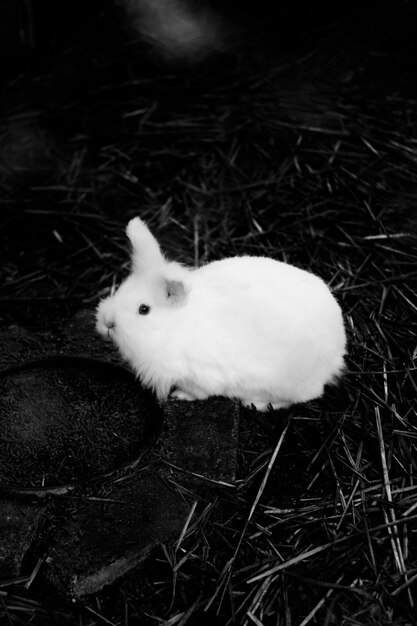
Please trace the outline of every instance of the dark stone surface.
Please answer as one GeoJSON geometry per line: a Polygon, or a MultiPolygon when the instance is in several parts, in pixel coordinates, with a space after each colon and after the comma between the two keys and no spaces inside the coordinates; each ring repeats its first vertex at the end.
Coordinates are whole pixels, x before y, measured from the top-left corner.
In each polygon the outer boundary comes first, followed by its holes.
{"type": "Polygon", "coordinates": [[[199,401],[189,402],[177,400],[169,400],[164,405],[164,420],[163,433],[160,440],[161,454],[166,460],[176,466],[189,472],[195,473],[216,481],[231,482],[235,479],[239,421],[239,402],[218,397],[213,397],[206,401],[199,401]]]}
{"type": "Polygon", "coordinates": [[[23,560],[35,534],[40,520],[43,513],[43,507],[33,504],[22,503],[16,500],[9,500],[1,498],[0,501],[0,580],[17,577],[20,574],[23,560]]]}
{"type": "Polygon", "coordinates": [[[0,376],[0,473],[2,486],[15,489],[47,488],[65,485],[70,487],[95,476],[105,474],[134,461],[145,451],[160,424],[160,412],[154,397],[143,390],[131,373],[115,365],[94,360],[71,357],[55,357],[3,372],[0,376]]]}
{"type": "Polygon", "coordinates": [[[180,533],[186,519],[188,511],[187,505],[166,486],[155,471],[145,470],[111,486],[105,493],[93,498],[82,498],[77,505],[68,510],[68,519],[53,537],[55,545],[48,554],[44,575],[49,582],[65,595],[74,598],[99,591],[103,586],[109,584],[142,562],[159,543],[175,537],[180,533]]]}
{"type": "Polygon", "coordinates": [[[117,352],[110,343],[105,342],[95,331],[95,317],[94,310],[84,309],[71,313],[56,304],[39,304],[33,303],[27,307],[17,307],[16,312],[5,310],[5,303],[0,303],[0,370],[25,362],[54,355],[73,355],[101,359],[120,364],[120,359],[117,352]],[[10,324],[10,318],[17,319],[10,324]]]}

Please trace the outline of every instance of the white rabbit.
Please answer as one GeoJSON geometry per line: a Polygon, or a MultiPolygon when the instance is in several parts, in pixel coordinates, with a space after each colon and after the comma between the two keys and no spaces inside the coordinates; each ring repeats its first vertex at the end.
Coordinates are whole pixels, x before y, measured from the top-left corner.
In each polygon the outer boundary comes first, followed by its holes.
{"type": "Polygon", "coordinates": [[[157,242],[143,221],[136,216],[127,226],[127,234],[132,245],[132,273],[121,285],[115,294],[101,301],[97,309],[97,331],[115,341],[122,355],[132,366],[144,385],[153,389],[159,400],[165,400],[173,389],[172,397],[184,400],[202,400],[214,395],[240,399],[243,404],[265,411],[270,403],[275,409],[322,396],[324,384],[333,382],[343,369],[346,340],[341,310],[326,284],[317,276],[288,264],[264,257],[241,256],[215,261],[197,269],[187,268],[165,259],[157,242]]]}

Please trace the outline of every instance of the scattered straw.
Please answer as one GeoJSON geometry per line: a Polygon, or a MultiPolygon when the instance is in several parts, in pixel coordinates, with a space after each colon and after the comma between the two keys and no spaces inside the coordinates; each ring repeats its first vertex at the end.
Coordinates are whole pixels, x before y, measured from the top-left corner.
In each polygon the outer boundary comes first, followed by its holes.
{"type": "MultiPolygon", "coordinates": [[[[123,230],[129,218],[139,213],[151,226],[169,257],[192,266],[234,254],[262,254],[306,268],[328,280],[344,312],[349,342],[345,376],[322,399],[294,409],[290,428],[282,426],[286,413],[257,414],[243,409],[241,419],[238,480],[232,485],[194,474],[202,489],[186,486],[189,475],[172,466],[171,484],[190,505],[190,514],[174,543],[158,548],[145,567],[78,606],[61,606],[39,591],[42,569],[36,555],[25,576],[0,582],[0,621],[13,626],[24,623],[93,626],[103,624],[158,626],[194,624],[308,626],[354,626],[410,625],[415,623],[417,484],[416,477],[417,413],[417,253],[417,102],[401,78],[414,57],[408,50],[403,60],[397,46],[414,19],[400,21],[412,4],[404,2],[395,14],[402,26],[396,36],[391,24],[374,30],[394,44],[395,56],[366,40],[361,47],[355,25],[335,24],[308,53],[285,55],[251,49],[224,64],[180,72],[145,68],[126,47],[116,65],[91,57],[83,75],[68,73],[71,64],[35,78],[26,91],[38,95],[17,122],[32,142],[43,140],[33,154],[44,156],[13,171],[11,158],[5,159],[8,134],[3,126],[0,153],[2,327],[19,323],[18,311],[61,326],[64,321],[51,306],[92,307],[129,272],[129,250],[123,230]],[[69,86],[54,82],[63,74],[69,86]]],[[[15,116],[3,122],[15,129],[15,116]]]]}

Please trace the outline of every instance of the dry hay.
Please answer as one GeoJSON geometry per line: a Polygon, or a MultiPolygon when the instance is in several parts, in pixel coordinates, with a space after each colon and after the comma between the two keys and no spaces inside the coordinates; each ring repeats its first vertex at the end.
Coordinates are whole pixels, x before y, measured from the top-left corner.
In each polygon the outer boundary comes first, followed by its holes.
{"type": "MultiPolygon", "coordinates": [[[[360,59],[341,60],[322,48],[307,55],[265,65],[255,58],[247,67],[227,68],[209,84],[211,73],[199,78],[170,74],[107,82],[70,101],[53,103],[37,120],[55,138],[62,118],[72,121],[72,131],[53,146],[58,166],[34,176],[28,172],[3,179],[1,190],[3,209],[0,227],[8,237],[2,269],[3,294],[14,301],[73,298],[79,304],[93,306],[129,269],[123,226],[136,213],[149,220],[171,257],[197,264],[233,253],[265,254],[311,269],[330,283],[344,311],[349,338],[348,370],[338,390],[329,391],[324,400],[295,408],[288,414],[260,416],[246,410],[242,416],[239,478],[233,486],[218,485],[215,492],[193,493],[175,482],[174,486],[190,504],[192,513],[175,545],[163,546],[142,574],[134,573],[119,586],[75,609],[60,607],[59,623],[102,624],[223,624],[305,626],[309,624],[359,626],[415,623],[417,566],[415,529],[417,516],[416,455],[416,384],[417,172],[416,101],[393,89],[387,92],[367,83],[375,73],[372,54],[360,59]]],[[[54,604],[9,592],[7,580],[0,594],[4,616],[10,624],[54,622],[54,604]]]]}

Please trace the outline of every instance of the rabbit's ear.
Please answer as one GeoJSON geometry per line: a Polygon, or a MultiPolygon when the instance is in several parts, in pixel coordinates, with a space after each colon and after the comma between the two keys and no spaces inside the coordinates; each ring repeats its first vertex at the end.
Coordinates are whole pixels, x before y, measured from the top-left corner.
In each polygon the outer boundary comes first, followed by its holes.
{"type": "Polygon", "coordinates": [[[164,284],[165,297],[170,304],[180,305],[184,303],[187,295],[187,290],[185,285],[183,281],[179,280],[175,280],[165,279],[164,284]]]}
{"type": "Polygon", "coordinates": [[[132,256],[133,272],[142,273],[154,269],[164,263],[164,259],[158,243],[144,222],[138,216],[129,221],[126,229],[126,233],[132,245],[132,256]]]}

